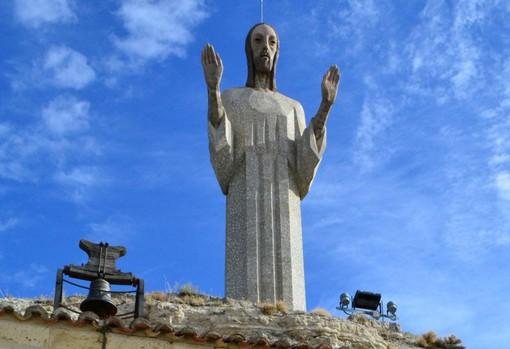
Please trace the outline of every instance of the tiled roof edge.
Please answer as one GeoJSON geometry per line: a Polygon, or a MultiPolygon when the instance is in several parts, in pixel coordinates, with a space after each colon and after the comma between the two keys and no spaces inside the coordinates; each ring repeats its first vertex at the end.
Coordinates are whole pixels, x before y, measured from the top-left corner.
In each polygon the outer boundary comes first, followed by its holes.
{"type": "Polygon", "coordinates": [[[286,339],[279,339],[272,342],[264,335],[248,337],[240,333],[236,333],[227,335],[223,335],[215,331],[200,333],[192,327],[186,326],[175,328],[166,323],[158,322],[151,322],[146,319],[140,318],[129,321],[116,317],[112,317],[102,321],[96,314],[89,312],[82,313],[77,320],[73,320],[68,311],[62,308],[57,309],[54,313],[50,313],[40,305],[32,305],[26,308],[23,313],[17,312],[11,304],[0,304],[0,318],[5,317],[12,317],[20,321],[31,321],[39,319],[48,324],[61,323],[74,327],[90,326],[95,329],[107,327],[114,333],[134,335],[152,338],[163,338],[180,341],[191,341],[198,344],[210,343],[216,346],[225,346],[232,344],[253,347],[269,347],[279,349],[333,349],[329,343],[321,343],[315,346],[305,342],[292,342],[286,339]]]}

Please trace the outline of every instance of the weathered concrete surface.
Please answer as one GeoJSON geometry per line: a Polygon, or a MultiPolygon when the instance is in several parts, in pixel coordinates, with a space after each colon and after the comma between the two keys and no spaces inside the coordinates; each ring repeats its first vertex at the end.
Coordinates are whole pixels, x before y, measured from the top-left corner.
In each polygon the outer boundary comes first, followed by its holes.
{"type": "MultiPolygon", "coordinates": [[[[176,341],[175,336],[163,336],[158,329],[164,327],[170,328],[176,333],[190,333],[197,338],[207,338],[213,333],[219,338],[215,346],[232,346],[228,338],[233,338],[239,346],[251,345],[261,341],[272,347],[302,345],[306,348],[314,348],[321,346],[336,348],[408,349],[415,348],[416,336],[401,332],[396,324],[383,323],[361,317],[357,317],[349,320],[295,311],[287,314],[277,312],[272,315],[264,315],[256,304],[233,300],[223,301],[219,299],[194,295],[187,297],[159,293],[146,296],[147,330],[131,334],[138,336],[148,336],[152,338],[141,339],[145,348],[157,347],[171,348],[167,345],[157,345],[150,341],[176,341]]],[[[101,347],[88,344],[97,342],[97,330],[100,324],[77,327],[77,323],[65,326],[71,321],[57,320],[40,321],[39,316],[33,317],[23,316],[25,309],[36,303],[50,314],[53,310],[50,301],[43,300],[1,299],[0,304],[0,315],[5,307],[13,308],[19,319],[28,319],[24,321],[18,321],[4,314],[0,316],[0,343],[15,341],[19,346],[6,346],[0,348],[21,348],[20,346],[67,348],[67,335],[72,336],[73,349],[101,347]],[[62,328],[73,328],[65,335],[57,330],[62,328]],[[81,338],[83,331],[91,331],[83,342],[81,338]]],[[[133,307],[132,298],[122,297],[115,297],[114,301],[119,307],[121,313],[133,307]]],[[[119,320],[114,327],[118,333],[129,332],[129,322],[123,323],[119,320]]],[[[70,303],[78,303],[83,299],[77,298],[66,299],[70,303]]],[[[111,340],[135,343],[125,337],[111,340]]],[[[70,318],[77,319],[77,314],[67,313],[70,318]]]]}
{"type": "Polygon", "coordinates": [[[324,134],[318,144],[312,126],[306,127],[303,109],[299,103],[277,92],[266,92],[248,88],[237,88],[223,92],[222,97],[225,114],[219,126],[215,128],[209,122],[209,135],[211,160],[218,180],[227,199],[226,256],[226,296],[237,299],[245,299],[254,302],[275,302],[282,299],[293,310],[306,310],[300,201],[308,192],[325,149],[326,143],[324,134]]]}

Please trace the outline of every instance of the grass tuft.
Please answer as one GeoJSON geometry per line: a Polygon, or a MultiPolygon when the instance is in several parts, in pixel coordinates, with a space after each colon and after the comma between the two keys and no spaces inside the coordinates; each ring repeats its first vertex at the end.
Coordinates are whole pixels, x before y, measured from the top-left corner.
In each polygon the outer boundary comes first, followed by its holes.
{"type": "Polygon", "coordinates": [[[277,312],[277,308],[275,304],[269,303],[263,303],[259,305],[259,307],[264,315],[272,315],[277,312]]]}
{"type": "Polygon", "coordinates": [[[289,313],[288,312],[288,307],[286,303],[282,300],[278,300],[275,305],[278,312],[285,314],[289,313]]]}
{"type": "Polygon", "coordinates": [[[179,287],[177,292],[178,296],[182,297],[185,296],[200,295],[200,291],[196,287],[189,283],[188,283],[179,287]]]}
{"type": "Polygon", "coordinates": [[[156,291],[155,291],[146,295],[146,296],[149,300],[153,300],[157,301],[164,302],[169,300],[169,294],[164,292],[156,291]]]}
{"type": "Polygon", "coordinates": [[[438,337],[436,333],[432,331],[430,331],[420,336],[417,340],[416,343],[419,347],[433,349],[465,349],[460,339],[453,335],[443,338],[438,337]]]}
{"type": "Polygon", "coordinates": [[[280,300],[275,303],[260,303],[258,306],[261,311],[264,315],[272,315],[277,313],[286,314],[288,313],[288,308],[287,304],[283,301],[280,300]]]}
{"type": "Polygon", "coordinates": [[[315,315],[325,317],[332,317],[332,314],[327,310],[323,308],[316,308],[311,311],[312,316],[313,315],[315,315]]]}

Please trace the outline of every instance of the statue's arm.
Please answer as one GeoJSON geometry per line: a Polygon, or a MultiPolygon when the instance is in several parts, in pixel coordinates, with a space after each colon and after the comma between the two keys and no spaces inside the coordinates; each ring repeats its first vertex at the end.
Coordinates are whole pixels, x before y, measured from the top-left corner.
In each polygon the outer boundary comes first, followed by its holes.
{"type": "Polygon", "coordinates": [[[206,44],[202,51],[201,60],[208,91],[208,119],[212,126],[216,128],[225,116],[225,111],[222,102],[220,88],[220,84],[223,71],[223,66],[221,58],[215,51],[213,46],[209,44],[206,44]]]}
{"type": "Polygon", "coordinates": [[[300,197],[302,199],[306,196],[311,186],[320,162],[324,153],[326,146],[326,129],[324,129],[320,139],[317,139],[312,122],[306,128],[304,111],[301,105],[298,102],[295,108],[295,119],[297,123],[297,129],[299,133],[296,137],[296,148],[297,152],[296,161],[296,176],[300,197]]]}
{"type": "Polygon", "coordinates": [[[340,78],[340,73],[338,68],[335,64],[328,69],[328,70],[324,76],[321,87],[322,93],[322,100],[318,111],[312,119],[311,123],[313,127],[316,139],[320,142],[323,137],[325,130],[325,126],[330,110],[332,106],[335,101],[338,89],[340,78]]]}
{"type": "Polygon", "coordinates": [[[212,46],[207,44],[202,51],[202,63],[208,91],[208,122],[209,148],[211,160],[217,179],[224,194],[227,194],[233,171],[233,142],[232,127],[225,111],[221,97],[220,84],[223,68],[221,59],[212,46]]]}

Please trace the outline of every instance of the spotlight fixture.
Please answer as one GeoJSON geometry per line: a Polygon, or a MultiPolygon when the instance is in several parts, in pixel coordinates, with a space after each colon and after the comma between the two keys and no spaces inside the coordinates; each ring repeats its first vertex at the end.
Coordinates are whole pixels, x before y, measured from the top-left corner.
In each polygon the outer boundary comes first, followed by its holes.
{"type": "Polygon", "coordinates": [[[383,313],[382,308],[381,294],[357,290],[352,302],[351,308],[349,308],[351,301],[350,295],[347,293],[342,293],[340,296],[340,300],[338,309],[349,315],[360,313],[368,315],[376,319],[382,319],[387,318],[393,321],[397,321],[396,311],[397,313],[397,305],[391,301],[387,303],[387,309],[386,314],[383,313]]]}
{"type": "Polygon", "coordinates": [[[125,247],[121,246],[111,246],[107,243],[102,242],[98,244],[85,240],[80,240],[79,247],[86,252],[89,258],[87,263],[80,266],[74,265],[67,265],[62,269],[58,269],[57,273],[54,303],[54,309],[62,307],[74,312],[80,313],[64,304],[63,303],[63,283],[67,283],[77,287],[90,290],[88,296],[80,305],[80,311],[91,311],[97,314],[99,317],[104,319],[117,314],[117,307],[112,303],[111,293],[136,293],[134,311],[116,315],[119,317],[142,317],[144,313],[144,283],[143,279],[136,278],[132,273],[123,272],[116,268],[116,260],[125,255],[127,251],[125,247]],[[136,291],[111,291],[110,284],[131,286],[136,287],[136,291]],[[91,281],[90,288],[64,279],[64,275],[74,278],[84,280],[91,281]]]}

